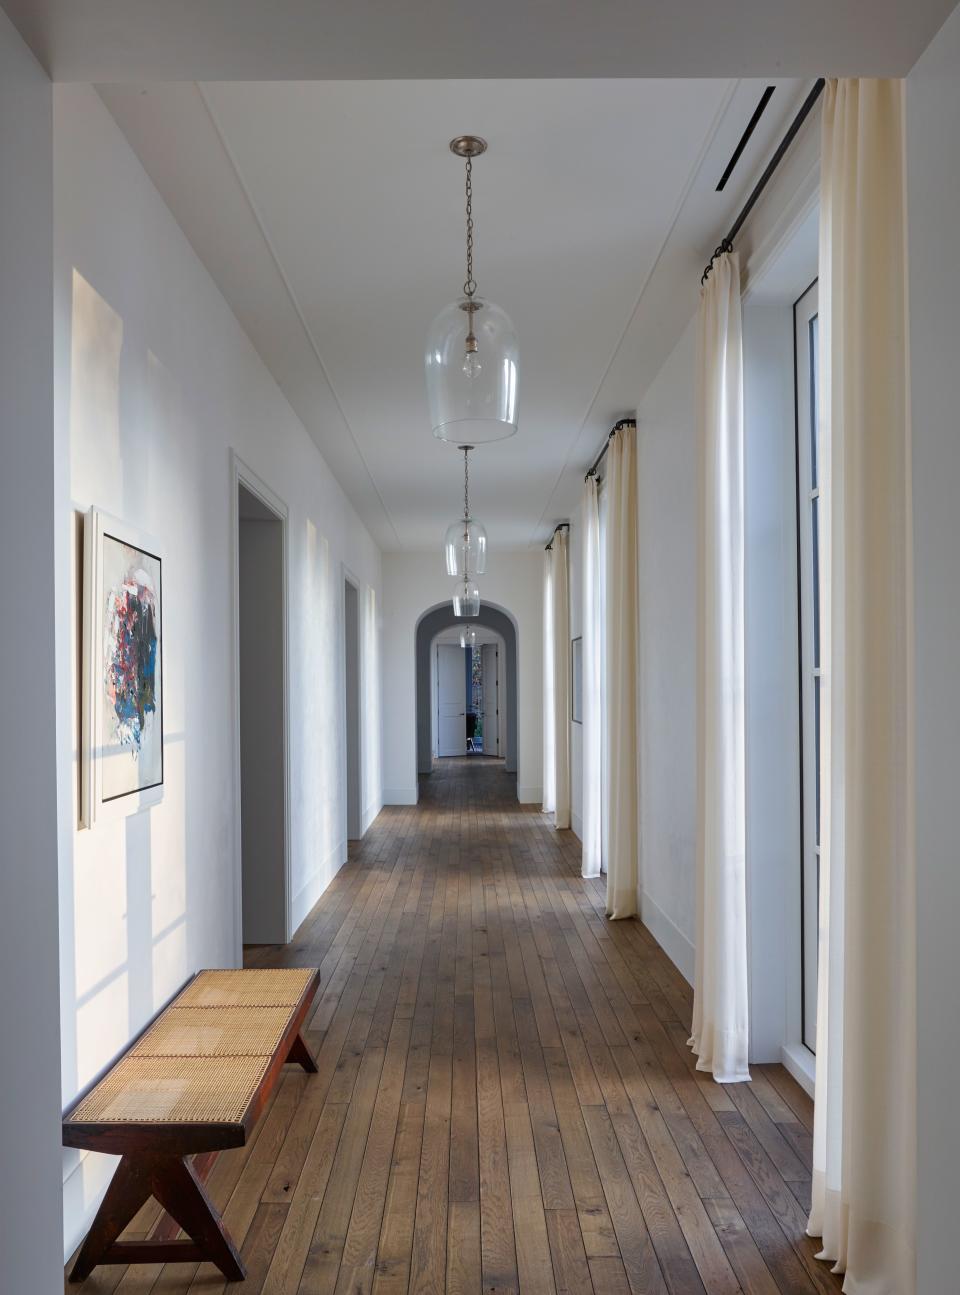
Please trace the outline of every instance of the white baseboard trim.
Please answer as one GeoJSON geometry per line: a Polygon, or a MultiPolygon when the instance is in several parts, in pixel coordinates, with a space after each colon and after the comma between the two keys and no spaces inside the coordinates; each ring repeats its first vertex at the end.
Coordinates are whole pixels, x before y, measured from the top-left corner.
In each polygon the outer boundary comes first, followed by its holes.
{"type": "Polygon", "coordinates": [[[573,832],[582,843],[583,835],[583,829],[581,817],[571,812],[571,829],[573,832]]]}
{"type": "Polygon", "coordinates": [[[640,896],[641,917],[644,924],[667,955],[691,986],[695,977],[695,948],[691,941],[683,934],[673,921],[645,891],[641,891],[640,896]]]}
{"type": "Polygon", "coordinates": [[[383,794],[383,805],[416,805],[418,801],[418,788],[385,788],[383,794]]]}
{"type": "Polygon", "coordinates": [[[307,882],[294,897],[291,914],[293,930],[295,932],[332,881],[345,861],[347,849],[345,841],[341,841],[334,847],[315,874],[307,882]]]}
{"type": "Polygon", "coordinates": [[[542,803],[543,796],[542,787],[523,787],[518,785],[517,790],[517,798],[519,803],[526,804],[537,804],[542,803]]]}
{"type": "Polygon", "coordinates": [[[805,1092],[813,1099],[815,1093],[816,1067],[816,1057],[803,1044],[784,1044],[781,1050],[781,1059],[784,1066],[805,1092]]]}
{"type": "Polygon", "coordinates": [[[367,808],[364,812],[361,824],[361,835],[365,835],[368,830],[378,816],[383,806],[381,802],[367,808]]]}

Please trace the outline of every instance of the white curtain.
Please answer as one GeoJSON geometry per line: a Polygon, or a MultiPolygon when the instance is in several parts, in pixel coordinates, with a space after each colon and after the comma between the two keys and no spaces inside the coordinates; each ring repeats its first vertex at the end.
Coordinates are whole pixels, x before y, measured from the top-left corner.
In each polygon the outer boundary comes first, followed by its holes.
{"type": "Polygon", "coordinates": [[[602,853],[601,847],[602,825],[601,797],[602,753],[600,591],[600,527],[597,477],[591,475],[585,480],[581,508],[583,529],[582,554],[582,798],[582,875],[587,878],[600,876],[602,853]]]}
{"type": "Polygon", "coordinates": [[[609,815],[606,912],[612,918],[625,918],[637,914],[639,832],[638,827],[638,560],[636,427],[624,427],[612,433],[607,454],[604,488],[608,501],[605,553],[606,572],[605,637],[607,722],[605,731],[607,781],[606,798],[609,815]]]}
{"type": "Polygon", "coordinates": [[[556,801],[556,792],[554,680],[553,568],[552,551],[548,548],[544,554],[543,599],[543,791],[542,808],[544,813],[554,813],[556,801]]]}
{"type": "Polygon", "coordinates": [[[554,807],[555,825],[558,829],[568,829],[570,825],[571,795],[571,678],[569,537],[567,528],[555,532],[551,545],[552,577],[554,707],[554,807]]]}
{"type": "Polygon", "coordinates": [[[824,95],[821,166],[820,323],[822,524],[820,555],[824,600],[821,612],[822,785],[820,946],[813,1193],[809,1232],[824,1239],[822,1255],[846,1273],[843,1289],[856,1295],[915,1295],[916,956],[913,827],[912,589],[910,446],[907,393],[903,87],[899,81],[841,80],[828,83],[824,95]]]}
{"type": "Polygon", "coordinates": [[[698,414],[700,515],[698,657],[698,708],[697,938],[693,1027],[690,1045],[698,1056],[697,1067],[725,1083],[749,1080],[749,1040],[745,860],[744,667],[744,579],[742,360],[740,279],[738,254],[725,252],[716,259],[701,296],[698,324],[698,414]]]}

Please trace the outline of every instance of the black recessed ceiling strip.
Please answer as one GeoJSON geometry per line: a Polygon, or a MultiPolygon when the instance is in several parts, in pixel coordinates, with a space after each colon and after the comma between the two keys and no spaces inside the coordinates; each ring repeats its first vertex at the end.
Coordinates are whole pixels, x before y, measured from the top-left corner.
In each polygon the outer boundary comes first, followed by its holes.
{"type": "Polygon", "coordinates": [[[701,277],[701,283],[705,282],[712,268],[714,261],[722,254],[733,250],[733,242],[743,225],[819,97],[825,85],[824,78],[819,78],[807,96],[764,171],[727,234],[715,250],[701,277]]]}
{"type": "Polygon", "coordinates": [[[769,84],[765,89],[738,143],[731,156],[716,188],[716,192],[721,192],[724,188],[740,158],[775,90],[775,86],[769,84]]]}

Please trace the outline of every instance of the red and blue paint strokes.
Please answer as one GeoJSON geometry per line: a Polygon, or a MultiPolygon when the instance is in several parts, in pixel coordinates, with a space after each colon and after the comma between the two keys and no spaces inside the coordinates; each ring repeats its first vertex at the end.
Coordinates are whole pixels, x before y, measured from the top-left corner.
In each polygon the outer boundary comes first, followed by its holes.
{"type": "Polygon", "coordinates": [[[107,628],[106,691],[115,716],[117,739],[136,757],[140,751],[148,716],[156,711],[156,680],[158,637],[155,594],[144,571],[131,570],[120,585],[108,595],[107,628]]]}

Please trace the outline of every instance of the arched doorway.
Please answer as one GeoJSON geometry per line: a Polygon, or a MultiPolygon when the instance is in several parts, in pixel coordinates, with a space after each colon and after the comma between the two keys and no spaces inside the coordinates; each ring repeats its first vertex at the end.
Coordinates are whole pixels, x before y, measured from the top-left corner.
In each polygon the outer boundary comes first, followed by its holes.
{"type": "MultiPolygon", "coordinates": [[[[463,619],[455,616],[450,603],[446,602],[426,610],[417,622],[415,649],[415,673],[417,732],[417,773],[430,773],[432,768],[432,729],[430,707],[430,645],[435,636],[446,629],[464,624],[463,619]]],[[[508,772],[516,772],[518,752],[517,709],[517,631],[512,617],[503,609],[483,601],[478,614],[469,621],[493,630],[503,639],[505,651],[505,696],[507,752],[505,766],[508,772]]]]}

